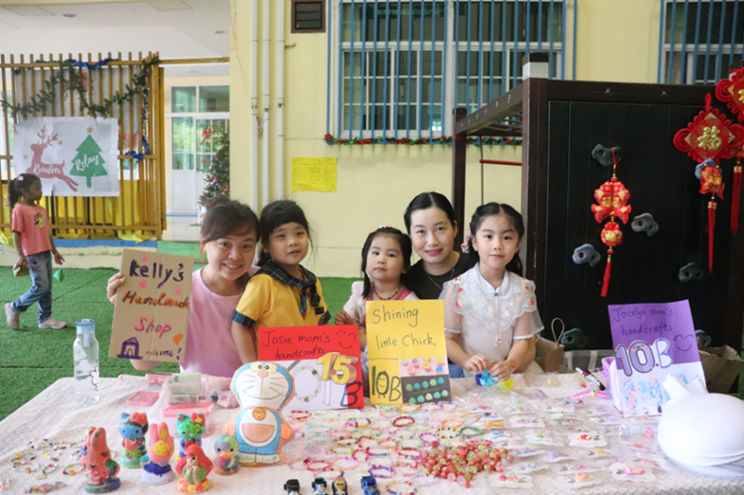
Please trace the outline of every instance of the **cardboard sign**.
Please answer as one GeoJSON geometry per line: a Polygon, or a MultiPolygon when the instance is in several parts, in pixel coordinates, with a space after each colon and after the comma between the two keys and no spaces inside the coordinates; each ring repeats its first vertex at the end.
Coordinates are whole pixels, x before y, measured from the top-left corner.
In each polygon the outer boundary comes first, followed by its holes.
{"type": "Polygon", "coordinates": [[[372,404],[393,404],[410,403],[415,404],[442,400],[451,401],[451,394],[444,333],[443,300],[387,301],[368,301],[366,307],[366,320],[369,370],[370,399],[372,404]]]}
{"type": "Polygon", "coordinates": [[[172,255],[128,249],[123,249],[121,272],[126,281],[117,291],[109,352],[109,357],[158,361],[181,362],[185,356],[193,264],[193,257],[172,255]]]}
{"type": "Polygon", "coordinates": [[[684,384],[698,378],[705,383],[688,300],[669,303],[612,305],[608,307],[615,354],[614,362],[610,369],[611,390],[614,404],[624,415],[656,415],[661,413],[661,406],[670,398],[661,385],[669,374],[677,375],[684,384]]]}
{"type": "Polygon", "coordinates": [[[288,370],[294,381],[294,398],[286,405],[286,410],[308,410],[354,408],[364,407],[360,358],[359,330],[355,325],[324,325],[322,326],[278,327],[258,328],[258,360],[276,362],[288,370]]]}

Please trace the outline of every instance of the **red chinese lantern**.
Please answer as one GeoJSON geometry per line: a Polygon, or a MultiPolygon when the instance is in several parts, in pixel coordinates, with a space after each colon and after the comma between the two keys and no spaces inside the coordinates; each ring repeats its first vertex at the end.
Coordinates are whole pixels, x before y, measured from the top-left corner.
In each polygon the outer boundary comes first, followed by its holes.
{"type": "Polygon", "coordinates": [[[623,223],[627,223],[631,209],[629,202],[630,196],[629,190],[617,179],[616,170],[619,159],[616,155],[616,148],[612,147],[613,166],[612,178],[604,183],[594,191],[594,198],[597,204],[591,205],[591,209],[594,214],[595,221],[601,224],[607,217],[611,220],[605,224],[600,234],[601,241],[608,246],[608,255],[602,285],[601,297],[606,297],[608,289],[611,272],[612,257],[615,247],[621,244],[623,240],[623,234],[619,224],[615,220],[616,218],[623,223]]]}

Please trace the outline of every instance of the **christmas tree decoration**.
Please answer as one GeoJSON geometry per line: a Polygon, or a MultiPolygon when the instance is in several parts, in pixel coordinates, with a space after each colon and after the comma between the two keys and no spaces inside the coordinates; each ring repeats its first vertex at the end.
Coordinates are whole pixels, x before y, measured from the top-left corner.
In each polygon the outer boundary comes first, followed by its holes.
{"type": "Polygon", "coordinates": [[[604,182],[594,193],[594,197],[597,204],[591,205],[591,210],[594,214],[595,221],[600,224],[606,219],[611,219],[604,226],[600,235],[601,241],[608,246],[607,262],[604,273],[601,297],[606,297],[609,285],[611,273],[612,256],[615,248],[623,242],[623,233],[619,224],[614,220],[617,219],[626,224],[632,209],[629,203],[630,195],[629,190],[617,179],[616,172],[619,159],[618,152],[620,148],[612,146],[612,175],[611,180],[604,182]]]}
{"type": "Polygon", "coordinates": [[[108,174],[104,166],[105,161],[101,154],[101,149],[91,135],[88,135],[76,149],[77,153],[72,162],[71,175],[86,177],[86,184],[88,188],[92,188],[92,177],[97,176],[104,176],[108,174]]]}
{"type": "Polygon", "coordinates": [[[214,197],[218,195],[229,195],[230,170],[229,167],[229,135],[226,131],[221,137],[217,150],[209,167],[205,180],[205,184],[199,199],[200,205],[205,205],[214,197]]]}

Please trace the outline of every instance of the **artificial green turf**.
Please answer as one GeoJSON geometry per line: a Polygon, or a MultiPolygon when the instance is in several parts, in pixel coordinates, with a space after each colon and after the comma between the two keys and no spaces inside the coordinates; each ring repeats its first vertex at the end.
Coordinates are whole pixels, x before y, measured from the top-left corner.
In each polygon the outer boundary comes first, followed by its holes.
{"type": "MultiPolygon", "coordinates": [[[[72,346],[75,336],[75,321],[84,318],[96,319],[96,333],[100,347],[100,376],[115,377],[123,373],[132,374],[144,374],[135,370],[127,360],[108,357],[113,311],[114,306],[106,299],[106,280],[117,270],[106,268],[82,269],[70,269],[61,267],[61,280],[53,280],[53,318],[67,322],[68,327],[60,330],[37,328],[37,309],[35,305],[22,314],[20,320],[22,329],[18,331],[10,330],[5,323],[4,312],[0,325],[0,395],[0,420],[59,378],[73,375],[72,346]]],[[[338,278],[321,278],[325,299],[333,316],[340,309],[348,298],[352,279],[338,278]]],[[[30,285],[30,277],[14,277],[10,267],[0,267],[0,305],[12,301],[28,289],[30,285]]],[[[163,363],[157,369],[165,371],[177,371],[178,367],[176,363],[163,363]]]]}

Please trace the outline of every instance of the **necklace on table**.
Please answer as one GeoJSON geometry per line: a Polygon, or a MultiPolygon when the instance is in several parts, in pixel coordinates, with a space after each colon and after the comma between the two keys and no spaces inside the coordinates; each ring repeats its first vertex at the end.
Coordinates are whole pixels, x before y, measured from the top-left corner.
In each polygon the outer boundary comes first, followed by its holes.
{"type": "Polygon", "coordinates": [[[396,298],[400,292],[402,288],[403,287],[399,284],[396,288],[392,295],[388,297],[384,297],[379,294],[374,286],[373,287],[373,292],[375,296],[376,296],[378,300],[392,300],[396,298]]]}

